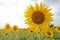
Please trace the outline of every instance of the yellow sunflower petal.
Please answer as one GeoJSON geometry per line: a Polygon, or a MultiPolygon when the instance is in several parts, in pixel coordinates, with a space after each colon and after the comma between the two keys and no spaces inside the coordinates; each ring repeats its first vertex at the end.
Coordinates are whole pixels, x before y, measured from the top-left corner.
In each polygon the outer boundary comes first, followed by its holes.
{"type": "Polygon", "coordinates": [[[40,10],[43,10],[44,8],[44,6],[41,1],[40,6],[40,10]]]}
{"type": "Polygon", "coordinates": [[[39,6],[36,2],[35,6],[35,10],[38,11],[39,11],[39,6]]]}

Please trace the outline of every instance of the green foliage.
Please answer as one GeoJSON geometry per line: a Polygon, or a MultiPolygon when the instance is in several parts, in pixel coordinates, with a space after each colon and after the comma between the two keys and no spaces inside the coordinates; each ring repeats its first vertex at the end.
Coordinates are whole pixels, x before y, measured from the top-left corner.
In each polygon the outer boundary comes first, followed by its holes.
{"type": "Polygon", "coordinates": [[[0,32],[0,40],[39,40],[39,38],[38,34],[34,33],[22,32],[15,33],[11,32],[4,32],[6,33],[0,32]]]}
{"type": "Polygon", "coordinates": [[[60,40],[60,33],[59,33],[54,30],[54,39],[56,40],[60,40]]]}
{"type": "Polygon", "coordinates": [[[55,30],[53,30],[53,37],[46,36],[44,33],[45,32],[42,32],[39,34],[26,32],[27,31],[21,32],[20,31],[15,33],[11,31],[7,32],[4,32],[0,31],[0,40],[60,40],[60,33],[59,33],[55,30]]]}

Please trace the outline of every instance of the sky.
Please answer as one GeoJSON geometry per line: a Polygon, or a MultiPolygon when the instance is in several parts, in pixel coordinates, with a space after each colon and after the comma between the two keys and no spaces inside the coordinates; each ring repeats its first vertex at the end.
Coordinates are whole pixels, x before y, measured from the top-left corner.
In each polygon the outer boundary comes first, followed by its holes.
{"type": "MultiPolygon", "coordinates": [[[[0,28],[4,28],[4,27],[6,23],[10,23],[11,27],[14,25],[18,25],[20,29],[21,28],[27,28],[27,26],[24,22],[25,18],[24,17],[25,8],[26,9],[28,5],[29,7],[29,4],[33,5],[34,7],[35,1],[33,0],[0,0],[0,28]]],[[[53,15],[54,13],[53,19],[54,17],[54,22],[51,22],[55,25],[60,25],[60,17],[59,19],[60,15],[60,11],[59,13],[60,8],[59,3],[60,5],[60,1],[58,0],[42,0],[43,3],[48,5],[49,7],[53,8],[52,11],[53,15]]],[[[36,2],[40,3],[42,1],[40,0],[36,0],[36,2]]]]}
{"type": "Polygon", "coordinates": [[[51,23],[54,24],[56,27],[56,25],[59,26],[60,24],[60,0],[42,0],[44,4],[45,4],[52,8],[52,13],[54,14],[53,19],[54,17],[54,21],[51,23]]]}

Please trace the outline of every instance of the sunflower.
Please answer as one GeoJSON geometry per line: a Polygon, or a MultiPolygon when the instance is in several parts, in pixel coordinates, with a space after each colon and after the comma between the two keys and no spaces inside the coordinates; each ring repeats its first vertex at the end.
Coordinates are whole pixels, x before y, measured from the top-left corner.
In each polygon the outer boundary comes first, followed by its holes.
{"type": "Polygon", "coordinates": [[[43,29],[47,28],[51,21],[53,20],[51,16],[54,14],[51,14],[50,10],[52,9],[50,8],[49,8],[45,5],[41,3],[39,7],[38,3],[36,3],[34,8],[32,5],[29,6],[25,12],[25,15],[24,15],[26,19],[25,21],[25,25],[26,24],[30,27],[40,27],[38,28],[43,29]]]}
{"type": "Polygon", "coordinates": [[[60,26],[56,26],[56,30],[59,34],[60,32],[60,26]]]}
{"type": "Polygon", "coordinates": [[[45,30],[44,33],[47,37],[53,37],[53,32],[50,30],[45,30]]]}
{"type": "Polygon", "coordinates": [[[5,26],[4,31],[10,31],[11,26],[10,25],[8,22],[5,26]]]}
{"type": "Polygon", "coordinates": [[[19,29],[17,25],[14,25],[12,29],[12,32],[18,32],[19,30],[19,29]]]}

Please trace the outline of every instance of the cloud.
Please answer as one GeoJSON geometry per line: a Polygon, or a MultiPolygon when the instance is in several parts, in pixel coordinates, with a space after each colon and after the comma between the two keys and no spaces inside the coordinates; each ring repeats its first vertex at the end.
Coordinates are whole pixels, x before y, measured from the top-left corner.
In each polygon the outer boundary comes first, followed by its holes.
{"type": "Polygon", "coordinates": [[[24,12],[28,5],[29,5],[29,1],[25,0],[26,1],[22,0],[0,0],[0,24],[3,26],[0,26],[0,28],[4,28],[4,26],[7,22],[11,24],[11,26],[16,25],[18,25],[20,29],[20,25],[21,27],[22,28],[26,28],[27,27],[24,23],[24,19],[25,21],[24,16],[24,12]]]}
{"type": "MultiPolygon", "coordinates": [[[[0,0],[0,25],[1,23],[0,28],[4,28],[4,26],[8,21],[11,25],[11,26],[15,25],[15,24],[19,26],[20,29],[20,27],[23,28],[27,28],[27,27],[24,23],[25,18],[24,17],[24,12],[28,5],[29,7],[29,4],[34,5],[35,5],[35,4],[34,0],[0,0]]],[[[54,14],[54,20],[56,21],[52,22],[56,25],[60,25],[60,20],[59,22],[60,18],[59,20],[60,15],[60,11],[59,13],[60,9],[60,0],[44,0],[43,3],[48,5],[49,6],[53,8],[52,11],[54,14]],[[59,14],[59,17],[56,17],[58,16],[59,14]],[[55,15],[56,15],[56,16],[55,16],[55,15]]],[[[40,3],[40,0],[36,0],[36,1],[40,3]]]]}

